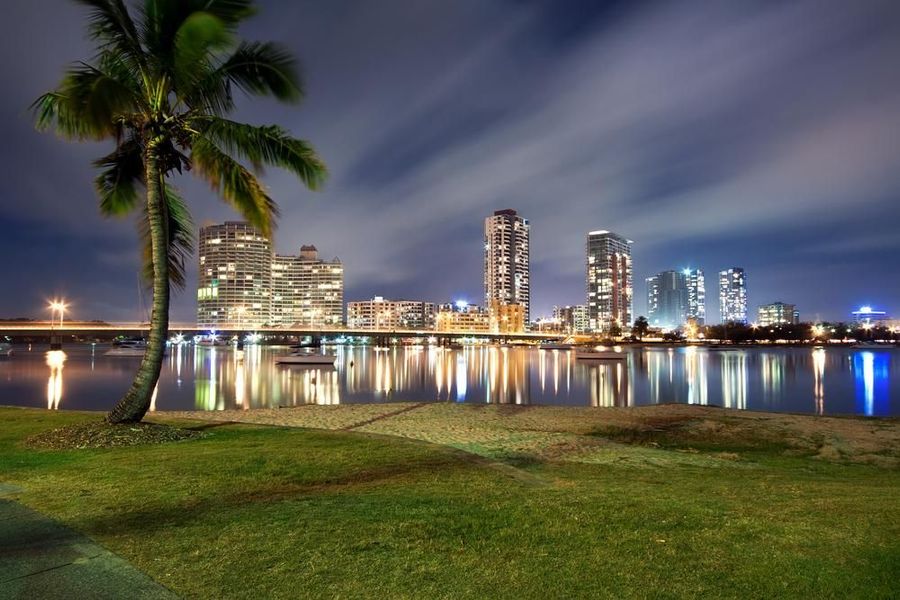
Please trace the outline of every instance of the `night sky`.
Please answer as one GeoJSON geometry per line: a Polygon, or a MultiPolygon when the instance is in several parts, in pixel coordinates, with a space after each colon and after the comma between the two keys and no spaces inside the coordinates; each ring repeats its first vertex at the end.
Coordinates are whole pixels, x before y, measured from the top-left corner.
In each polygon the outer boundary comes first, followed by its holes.
{"type": "MultiPolygon", "coordinates": [[[[315,145],[333,173],[323,192],[311,193],[286,174],[271,170],[264,179],[284,211],[274,244],[279,252],[297,252],[301,244],[314,243],[325,257],[339,256],[345,263],[347,301],[379,295],[442,301],[482,298],[482,220],[496,208],[515,208],[532,222],[532,315],[548,314],[552,305],[584,303],[585,233],[607,228],[634,240],[635,314],[645,313],[645,277],[669,268],[698,267],[707,270],[708,314],[717,319],[716,271],[732,266],[746,267],[752,315],[758,304],[779,300],[798,304],[802,319],[847,319],[851,309],[865,302],[900,315],[900,1],[635,2],[488,0],[262,0],[260,13],[241,32],[247,39],[278,40],[293,48],[302,62],[309,97],[297,107],[266,100],[244,101],[236,117],[255,123],[278,122],[315,145]]],[[[90,57],[83,8],[66,0],[6,0],[0,58],[0,127],[3,176],[0,180],[1,317],[46,317],[45,299],[59,294],[71,300],[70,317],[138,320],[139,255],[134,220],[105,220],[98,215],[90,161],[107,151],[107,145],[70,143],[33,130],[27,106],[41,93],[55,86],[68,62],[90,57]]],[[[196,223],[238,218],[201,183],[187,178],[176,181],[192,204],[196,223]]],[[[195,318],[195,263],[188,288],[173,299],[174,320],[195,318]]]]}

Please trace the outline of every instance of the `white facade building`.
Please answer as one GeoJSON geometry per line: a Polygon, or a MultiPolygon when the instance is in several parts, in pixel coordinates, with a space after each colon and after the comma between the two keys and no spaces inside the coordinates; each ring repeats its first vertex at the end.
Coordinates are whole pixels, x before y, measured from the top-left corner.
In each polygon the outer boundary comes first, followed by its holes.
{"type": "Polygon", "coordinates": [[[726,323],[731,322],[748,323],[747,289],[744,268],[734,267],[719,272],[719,298],[721,322],[726,323]]]}
{"type": "Polygon", "coordinates": [[[632,241],[606,230],[590,231],[587,240],[587,294],[588,326],[592,332],[607,332],[614,323],[622,327],[630,327],[633,319],[633,282],[631,250],[632,241]]]}
{"type": "Polygon", "coordinates": [[[373,300],[349,302],[347,306],[347,323],[349,328],[356,329],[388,330],[403,329],[433,329],[435,322],[435,303],[407,300],[389,300],[377,295],[373,300]]]}
{"type": "Polygon", "coordinates": [[[269,323],[271,293],[272,251],[270,241],[255,228],[245,222],[227,222],[200,228],[198,242],[199,268],[197,298],[197,322],[200,327],[235,326],[257,327],[269,323]]]}
{"type": "Polygon", "coordinates": [[[330,261],[320,259],[316,247],[311,245],[301,247],[299,256],[287,255],[275,255],[272,264],[272,289],[271,322],[273,326],[320,327],[328,327],[343,324],[343,312],[344,269],[340,260],[336,258],[330,261]]]}
{"type": "Polygon", "coordinates": [[[513,209],[497,210],[484,221],[484,274],[485,306],[491,306],[492,301],[497,301],[503,304],[518,304],[523,306],[526,324],[530,322],[530,224],[513,209]]]}

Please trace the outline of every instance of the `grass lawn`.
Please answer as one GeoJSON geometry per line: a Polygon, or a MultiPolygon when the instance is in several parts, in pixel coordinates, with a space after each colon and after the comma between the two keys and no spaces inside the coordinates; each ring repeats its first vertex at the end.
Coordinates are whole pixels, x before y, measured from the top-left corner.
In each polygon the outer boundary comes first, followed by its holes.
{"type": "Polygon", "coordinates": [[[100,450],[39,451],[23,448],[22,439],[49,428],[98,418],[91,414],[0,408],[0,481],[25,488],[15,499],[92,537],[177,593],[187,597],[405,597],[426,598],[671,597],[760,598],[777,596],[890,598],[900,595],[900,472],[894,463],[829,462],[770,440],[760,444],[733,438],[718,444],[712,435],[685,445],[671,431],[656,440],[623,434],[620,426],[579,432],[581,438],[604,440],[593,461],[581,446],[574,461],[546,452],[504,460],[413,440],[364,433],[240,424],[212,425],[159,416],[156,421],[207,427],[205,438],[164,444],[100,450]]]}

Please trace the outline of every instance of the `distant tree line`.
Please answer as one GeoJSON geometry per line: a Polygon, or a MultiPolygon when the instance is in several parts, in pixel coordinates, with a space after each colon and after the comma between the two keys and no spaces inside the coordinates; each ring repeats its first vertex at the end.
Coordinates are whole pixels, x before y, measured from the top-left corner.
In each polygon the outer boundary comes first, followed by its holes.
{"type": "MultiPolygon", "coordinates": [[[[900,335],[883,326],[864,327],[857,323],[833,322],[792,324],[786,323],[764,327],[738,322],[731,322],[722,324],[709,325],[702,328],[696,333],[703,333],[703,338],[734,343],[747,343],[785,341],[800,342],[811,341],[826,342],[831,340],[880,341],[900,342],[900,335]]],[[[631,340],[640,341],[652,331],[646,318],[641,316],[636,319],[631,331],[631,340]]],[[[688,337],[683,329],[663,333],[661,337],[664,341],[673,342],[685,341],[688,337]]]]}

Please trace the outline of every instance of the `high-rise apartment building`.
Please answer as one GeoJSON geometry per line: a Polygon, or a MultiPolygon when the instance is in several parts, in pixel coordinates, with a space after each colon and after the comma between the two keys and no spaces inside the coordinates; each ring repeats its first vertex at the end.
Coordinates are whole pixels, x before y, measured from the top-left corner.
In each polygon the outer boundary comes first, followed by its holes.
{"type": "Polygon", "coordinates": [[[757,313],[757,324],[762,327],[783,324],[799,324],[799,313],[794,304],[788,304],[781,302],[775,302],[773,303],[759,306],[757,313]]]}
{"type": "Polygon", "coordinates": [[[373,300],[349,302],[347,306],[347,317],[348,327],[358,329],[388,330],[401,329],[433,329],[435,322],[435,303],[407,300],[389,300],[377,295],[373,300]]]}
{"type": "Polygon", "coordinates": [[[288,255],[274,255],[272,266],[271,322],[272,326],[325,327],[339,325],[343,322],[343,305],[344,271],[341,261],[336,258],[330,261],[320,259],[316,247],[312,245],[303,245],[298,256],[288,255]]]}
{"type": "Polygon", "coordinates": [[[685,323],[688,317],[689,301],[689,293],[686,275],[681,271],[670,270],[661,272],[654,276],[647,279],[648,321],[652,326],[673,329],[680,327],[685,323]]]}
{"type": "Polygon", "coordinates": [[[202,327],[235,326],[260,326],[269,323],[272,267],[272,251],[270,241],[255,228],[245,222],[227,222],[200,228],[198,243],[199,269],[197,299],[197,323],[202,327]]]}
{"type": "Polygon", "coordinates": [[[686,268],[681,272],[685,275],[688,292],[688,299],[687,318],[693,320],[696,324],[701,326],[705,324],[706,318],[706,304],[705,279],[703,270],[686,268]]]}
{"type": "Polygon", "coordinates": [[[648,320],[652,326],[670,328],[674,329],[683,325],[689,320],[698,325],[704,325],[706,316],[705,303],[705,281],[703,271],[699,269],[684,269],[680,271],[665,271],[647,279],[648,320]]]}
{"type": "Polygon", "coordinates": [[[734,267],[719,272],[719,301],[721,320],[724,323],[732,322],[747,323],[748,319],[746,275],[743,268],[734,267]]]}
{"type": "Polygon", "coordinates": [[[523,306],[526,323],[530,322],[530,227],[529,222],[512,209],[497,210],[484,221],[484,274],[485,306],[490,306],[493,300],[504,304],[518,304],[523,306]]]}
{"type": "Polygon", "coordinates": [[[631,249],[632,241],[609,231],[601,230],[589,232],[587,239],[587,294],[588,326],[591,331],[600,332],[608,331],[614,323],[624,327],[631,326],[633,314],[633,290],[631,249]]]}

